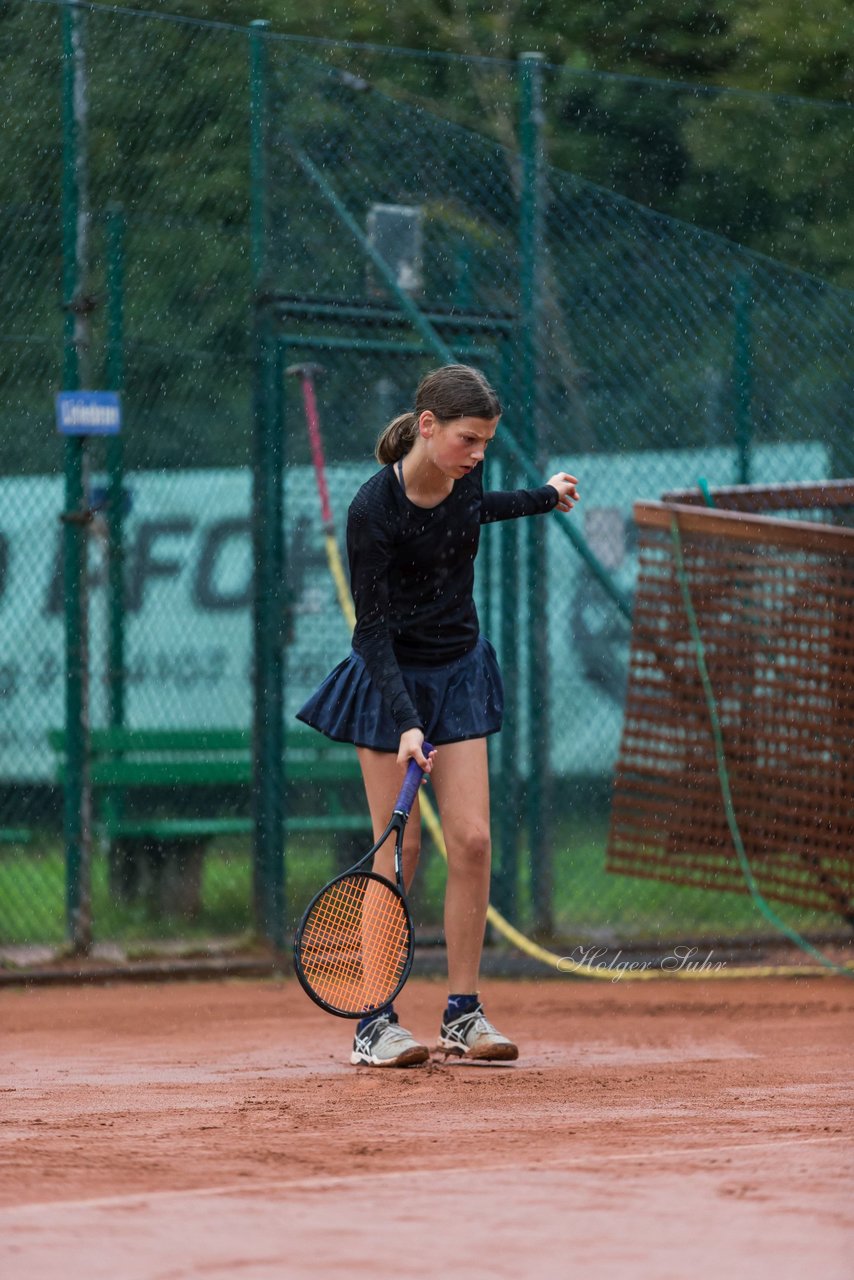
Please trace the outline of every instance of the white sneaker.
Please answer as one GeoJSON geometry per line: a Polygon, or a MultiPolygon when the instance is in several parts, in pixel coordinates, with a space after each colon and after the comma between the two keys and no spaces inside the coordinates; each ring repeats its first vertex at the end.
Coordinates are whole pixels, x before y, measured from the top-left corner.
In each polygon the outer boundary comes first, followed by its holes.
{"type": "Polygon", "coordinates": [[[482,1005],[478,1004],[475,1009],[458,1017],[450,1022],[443,1020],[437,1045],[438,1050],[448,1056],[456,1056],[485,1061],[510,1061],[518,1059],[518,1047],[506,1037],[497,1031],[484,1015],[482,1005]]]}
{"type": "Polygon", "coordinates": [[[350,1059],[352,1065],[364,1064],[379,1067],[407,1067],[425,1062],[429,1057],[429,1051],[426,1046],[417,1042],[411,1034],[399,1025],[396,1013],[383,1013],[367,1025],[361,1033],[356,1033],[350,1059]]]}

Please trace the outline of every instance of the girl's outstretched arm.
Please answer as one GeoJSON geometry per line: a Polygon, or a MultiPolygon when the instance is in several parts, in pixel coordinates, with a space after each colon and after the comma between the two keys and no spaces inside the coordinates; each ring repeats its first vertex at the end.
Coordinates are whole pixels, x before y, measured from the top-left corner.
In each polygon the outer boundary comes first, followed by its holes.
{"type": "Polygon", "coordinates": [[[490,491],[482,494],[480,524],[546,513],[556,509],[568,513],[578,499],[577,479],[567,473],[561,472],[551,477],[547,483],[536,489],[522,489],[510,491],[490,491]]]}

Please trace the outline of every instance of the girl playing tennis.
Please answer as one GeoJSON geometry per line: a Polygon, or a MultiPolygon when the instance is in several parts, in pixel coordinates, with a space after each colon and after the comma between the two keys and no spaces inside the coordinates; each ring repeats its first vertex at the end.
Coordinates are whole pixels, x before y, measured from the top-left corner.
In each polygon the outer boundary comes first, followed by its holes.
{"type": "MultiPolygon", "coordinates": [[[[382,466],[358,491],[348,511],[347,546],[356,620],[350,657],[336,667],[298,713],[298,718],[335,740],[356,745],[376,839],[384,829],[401,783],[401,771],[412,758],[431,775],[448,853],[444,920],[450,992],[438,1039],[439,1051],[482,1060],[515,1060],[519,1049],[487,1020],[478,996],[479,970],[490,884],[490,845],[487,737],[501,729],[503,691],[495,651],[480,633],[473,595],[475,558],[482,523],[571,509],[578,498],[575,477],[558,472],[541,489],[483,493],[482,463],[502,410],[495,392],[478,370],[454,363],[430,372],[418,386],[414,410],[395,418],[380,435],[375,453],[382,466]],[[426,740],[440,748],[425,758],[421,744],[426,740]]],[[[390,1004],[362,1019],[357,1026],[351,1063],[402,1067],[426,1061],[430,1051],[401,1026],[390,1004]]],[[[414,875],[420,848],[420,817],[416,800],[404,839],[403,872],[407,889],[414,875]]],[[[388,842],[377,853],[373,869],[393,881],[393,852],[388,842]]]]}

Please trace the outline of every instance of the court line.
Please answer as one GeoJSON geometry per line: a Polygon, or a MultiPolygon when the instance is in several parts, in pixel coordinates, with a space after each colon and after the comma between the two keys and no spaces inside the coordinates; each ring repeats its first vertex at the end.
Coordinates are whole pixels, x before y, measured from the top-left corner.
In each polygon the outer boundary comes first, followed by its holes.
{"type": "MultiPolygon", "coordinates": [[[[382,1180],[424,1178],[435,1179],[438,1174],[467,1171],[434,1166],[424,1169],[404,1170],[396,1169],[373,1173],[360,1172],[347,1175],[320,1175],[305,1178],[233,1183],[209,1187],[131,1192],[124,1195],[60,1201],[42,1201],[16,1206],[0,1207],[0,1218],[22,1213],[33,1214],[90,1208],[144,1207],[150,1202],[234,1195],[256,1196],[283,1190],[324,1190],[351,1186],[354,1181],[375,1183],[382,1180]]],[[[679,1158],[688,1159],[699,1156],[716,1156],[723,1153],[808,1145],[850,1145],[850,1136],[845,1135],[838,1137],[808,1137],[701,1147],[668,1148],[657,1151],[643,1150],[635,1153],[591,1154],[587,1156],[525,1163],[507,1161],[491,1166],[480,1166],[475,1173],[535,1172],[541,1169],[556,1172],[611,1163],[679,1158]]]]}

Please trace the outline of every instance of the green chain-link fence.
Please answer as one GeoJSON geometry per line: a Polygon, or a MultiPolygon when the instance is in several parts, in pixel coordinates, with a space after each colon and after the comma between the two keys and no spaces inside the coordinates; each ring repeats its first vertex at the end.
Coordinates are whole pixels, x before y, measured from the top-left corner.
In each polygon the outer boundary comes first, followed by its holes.
{"type": "MultiPolygon", "coordinates": [[[[74,804],[63,829],[60,732],[65,724],[68,544],[88,547],[90,718],[94,730],[243,732],[256,783],[225,767],[205,785],[98,786],[90,856],[95,938],[238,934],[256,927],[281,941],[282,850],[288,878],[284,931],[330,862],[312,822],[324,798],[296,756],[282,794],[282,724],[349,645],[325,562],[298,384],[284,370],[307,359],[322,366],[316,385],[339,532],[382,423],[409,404],[419,375],[449,352],[487,368],[507,404],[490,482],[505,487],[564,466],[580,477],[583,501],[572,517],[486,530],[478,580],[481,621],[499,649],[508,692],[507,726],[493,750],[497,902],[510,917],[545,934],[589,938],[751,933],[761,925],[746,900],[604,875],[607,799],[620,731],[635,563],[631,502],[697,482],[816,480],[852,474],[851,292],[838,155],[850,144],[851,109],[639,83],[544,66],[447,58],[276,37],[269,32],[55,3],[10,4],[0,22],[7,99],[0,265],[3,287],[4,419],[0,442],[0,869],[0,941],[57,942],[66,935],[67,866],[76,869],[74,804]],[[121,390],[124,443],[93,451],[85,508],[97,509],[85,535],[60,522],[77,459],[52,429],[52,394],[74,383],[121,390]],[[166,827],[126,855],[147,860],[148,880],[125,892],[106,818],[166,827]],[[193,862],[192,823],[220,824],[193,862]],[[74,117],[74,84],[88,102],[88,118],[74,117]],[[726,230],[781,261],[713,233],[726,230]],[[810,157],[794,174],[792,153],[810,157]]],[[[418,909],[425,929],[439,921],[441,866],[428,858],[418,909]]],[[[345,765],[334,798],[351,817],[362,801],[345,765]]],[[[339,822],[336,857],[359,833],[339,822]]]]}

